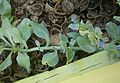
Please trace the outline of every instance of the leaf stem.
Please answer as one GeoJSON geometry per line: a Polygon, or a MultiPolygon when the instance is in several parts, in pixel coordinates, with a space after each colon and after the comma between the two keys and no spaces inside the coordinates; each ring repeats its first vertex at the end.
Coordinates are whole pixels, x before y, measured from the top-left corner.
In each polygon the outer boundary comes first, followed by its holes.
{"type": "Polygon", "coordinates": [[[2,36],[2,40],[10,46],[12,45],[3,37],[2,36]]]}
{"type": "Polygon", "coordinates": [[[2,48],[5,50],[12,50],[12,48],[2,48]]]}

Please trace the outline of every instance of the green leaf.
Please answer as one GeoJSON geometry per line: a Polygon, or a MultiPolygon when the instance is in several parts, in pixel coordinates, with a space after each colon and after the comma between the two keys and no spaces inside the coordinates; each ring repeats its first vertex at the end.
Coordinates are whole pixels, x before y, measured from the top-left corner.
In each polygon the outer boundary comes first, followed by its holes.
{"type": "Polygon", "coordinates": [[[2,45],[0,45],[0,56],[1,54],[4,49],[2,45]]]}
{"type": "Polygon", "coordinates": [[[112,39],[116,39],[119,35],[119,29],[115,23],[109,22],[106,24],[106,29],[108,34],[112,39]]]}
{"type": "Polygon", "coordinates": [[[3,36],[3,32],[1,28],[0,29],[0,36],[1,40],[3,36]]]}
{"type": "Polygon", "coordinates": [[[116,45],[112,44],[114,43],[108,43],[110,44],[106,44],[104,48],[107,52],[108,51],[112,53],[116,53],[117,49],[116,50],[116,45]]]}
{"type": "Polygon", "coordinates": [[[67,43],[66,42],[61,40],[60,43],[61,46],[65,51],[67,47],[67,43]]]}
{"type": "Polygon", "coordinates": [[[73,60],[75,53],[76,52],[72,49],[69,49],[69,47],[66,51],[67,63],[67,64],[73,60]]]}
{"type": "Polygon", "coordinates": [[[82,19],[79,26],[79,29],[83,31],[87,30],[87,26],[86,25],[83,21],[82,19]]]}
{"type": "Polygon", "coordinates": [[[75,45],[76,41],[75,39],[70,39],[69,46],[73,46],[72,47],[75,45]]]}
{"type": "Polygon", "coordinates": [[[117,53],[118,55],[118,49],[117,51],[116,44],[115,46],[113,42],[110,43],[105,45],[104,48],[104,49],[107,53],[107,55],[111,58],[109,59],[114,59],[118,57],[117,53]]]}
{"type": "Polygon", "coordinates": [[[0,29],[0,39],[4,41],[4,42],[10,46],[12,45],[3,37],[4,35],[3,36],[3,31],[1,27],[0,29]]]}
{"type": "Polygon", "coordinates": [[[92,23],[89,21],[87,21],[86,24],[87,27],[90,32],[94,32],[94,28],[92,23]]]}
{"type": "Polygon", "coordinates": [[[20,41],[23,43],[21,44],[23,47],[24,49],[24,46],[27,50],[28,49],[27,42],[24,40],[20,41]]]}
{"type": "Polygon", "coordinates": [[[24,39],[26,41],[29,39],[32,34],[32,28],[30,27],[30,23],[31,23],[30,19],[26,18],[25,17],[22,21],[17,27],[21,35],[22,39],[24,39]]]}
{"type": "Polygon", "coordinates": [[[11,38],[11,35],[13,27],[11,24],[9,19],[7,18],[6,18],[2,20],[2,30],[5,37],[10,38],[11,38]]]}
{"type": "Polygon", "coordinates": [[[94,52],[96,50],[96,46],[92,45],[91,44],[91,43],[88,38],[84,37],[79,37],[81,36],[77,37],[77,40],[76,40],[80,48],[84,51],[90,53],[94,52]]]}
{"type": "Polygon", "coordinates": [[[65,41],[67,44],[69,42],[67,37],[63,34],[59,33],[61,34],[59,35],[60,41],[65,41]]]}
{"type": "Polygon", "coordinates": [[[98,39],[102,39],[102,37],[103,33],[99,27],[96,27],[95,30],[96,35],[98,39]]]}
{"type": "Polygon", "coordinates": [[[120,58],[120,51],[117,51],[116,54],[117,57],[120,58]]]}
{"type": "Polygon", "coordinates": [[[113,18],[118,21],[120,22],[120,16],[114,16],[113,18]]]}
{"type": "Polygon", "coordinates": [[[118,25],[119,34],[120,36],[120,25],[118,25]]]}
{"type": "Polygon", "coordinates": [[[7,1],[9,0],[0,0],[0,13],[3,17],[3,15],[8,15],[6,16],[11,17],[11,6],[9,2],[7,1]]]}
{"type": "Polygon", "coordinates": [[[96,41],[95,34],[92,32],[88,34],[88,37],[92,45],[95,45],[96,43],[96,41]]]}
{"type": "Polygon", "coordinates": [[[12,64],[12,60],[11,59],[12,51],[8,56],[3,63],[0,64],[0,71],[3,71],[4,70],[12,64]]]}
{"type": "Polygon", "coordinates": [[[4,36],[7,38],[8,38],[8,39],[14,47],[15,45],[12,39],[13,29],[13,28],[8,18],[4,18],[6,19],[2,20],[2,28],[1,28],[4,36]]]}
{"type": "Polygon", "coordinates": [[[76,39],[79,35],[80,37],[80,34],[76,32],[70,32],[66,34],[68,35],[68,36],[74,39],[76,39]]]}
{"type": "Polygon", "coordinates": [[[80,35],[83,36],[89,33],[89,30],[87,30],[83,31],[79,30],[80,35]]]}
{"type": "Polygon", "coordinates": [[[66,50],[67,46],[68,41],[69,42],[67,37],[63,34],[60,33],[59,36],[60,40],[60,44],[63,49],[66,50]]]}
{"type": "Polygon", "coordinates": [[[58,64],[59,60],[58,53],[57,55],[57,50],[55,50],[55,51],[51,53],[47,53],[43,56],[42,60],[42,64],[46,65],[47,63],[49,66],[53,66],[52,67],[58,64]]]}
{"type": "Polygon", "coordinates": [[[19,32],[17,28],[13,28],[13,30],[12,37],[14,42],[17,43],[22,43],[22,39],[19,32]]]}
{"type": "Polygon", "coordinates": [[[1,27],[0,29],[0,40],[1,38],[3,41],[4,36],[3,38],[4,34],[3,36],[3,31],[1,27]]]}
{"type": "Polygon", "coordinates": [[[28,72],[30,72],[30,59],[28,55],[26,54],[28,53],[18,53],[18,55],[16,59],[18,64],[23,67],[27,69],[28,72]]]}
{"type": "Polygon", "coordinates": [[[49,33],[46,27],[41,24],[40,24],[36,22],[32,21],[31,24],[33,31],[35,35],[46,40],[46,46],[50,45],[49,44],[49,40],[50,42],[49,37],[49,33]]]}

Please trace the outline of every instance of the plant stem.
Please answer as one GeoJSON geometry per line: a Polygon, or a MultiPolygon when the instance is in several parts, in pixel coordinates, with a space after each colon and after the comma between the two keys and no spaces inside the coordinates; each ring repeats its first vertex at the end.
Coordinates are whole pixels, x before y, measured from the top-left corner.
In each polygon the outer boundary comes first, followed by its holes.
{"type": "MultiPolygon", "coordinates": [[[[40,51],[43,50],[43,51],[46,50],[55,50],[53,49],[60,50],[65,50],[60,46],[51,46],[47,47],[42,47],[38,48],[40,47],[35,47],[27,50],[27,52],[30,52],[38,50],[40,51]]],[[[75,50],[82,50],[78,47],[67,47],[67,48],[75,50]]]]}
{"type": "MultiPolygon", "coordinates": [[[[28,49],[22,49],[21,52],[27,52],[38,51],[51,50],[57,50],[64,51],[64,49],[60,46],[51,46],[47,47],[36,47],[28,49]]],[[[78,47],[66,47],[69,49],[78,50],[82,50],[78,47]]],[[[11,48],[4,48],[4,50],[14,50],[11,48]]],[[[17,47],[16,49],[18,49],[17,47]]]]}

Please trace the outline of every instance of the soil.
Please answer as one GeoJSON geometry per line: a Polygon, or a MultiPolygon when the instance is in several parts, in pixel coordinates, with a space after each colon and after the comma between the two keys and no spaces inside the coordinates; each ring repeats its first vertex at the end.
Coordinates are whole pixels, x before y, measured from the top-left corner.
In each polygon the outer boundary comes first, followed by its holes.
{"type": "MultiPolygon", "coordinates": [[[[82,19],[85,23],[88,19],[89,20],[93,23],[94,26],[98,26],[102,29],[104,29],[107,22],[111,21],[117,24],[120,24],[112,18],[115,15],[120,15],[120,7],[116,4],[116,0],[11,0],[12,10],[12,14],[14,17],[14,23],[19,24],[20,21],[24,18],[30,18],[30,19],[40,23],[42,22],[47,28],[49,30],[50,38],[50,45],[59,45],[59,33],[61,33],[65,34],[71,31],[71,30],[67,28],[70,22],[70,17],[73,13],[74,14],[78,15],[79,19],[82,19]]],[[[14,64],[11,64],[13,65],[7,68],[7,69],[0,73],[0,82],[3,83],[10,83],[33,75],[54,69],[54,68],[47,66],[42,65],[41,62],[42,57],[45,52],[34,51],[34,52],[29,53],[29,54],[31,61],[31,69],[32,69],[31,73],[29,73],[23,68],[17,65],[17,64],[14,58],[13,57],[14,64]]],[[[37,37],[33,34],[31,38],[29,39],[27,43],[29,47],[29,48],[35,46],[34,40],[38,39],[44,46],[45,42],[45,41],[37,37]]],[[[75,56],[72,62],[88,56],[90,55],[86,53],[81,51],[77,51],[75,56]]],[[[60,60],[56,67],[55,68],[62,66],[66,64],[66,58],[64,53],[59,53],[59,56],[60,60]]],[[[4,60],[6,56],[5,55],[9,52],[4,52],[0,57],[0,62],[4,60]]],[[[16,57],[16,55],[13,56],[16,57]]]]}

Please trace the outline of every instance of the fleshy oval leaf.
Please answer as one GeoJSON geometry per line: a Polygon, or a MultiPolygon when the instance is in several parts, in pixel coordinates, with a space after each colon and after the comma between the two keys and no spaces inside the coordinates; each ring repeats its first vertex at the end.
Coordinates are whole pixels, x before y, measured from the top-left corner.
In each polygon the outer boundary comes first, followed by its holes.
{"type": "Polygon", "coordinates": [[[43,25],[33,21],[31,21],[31,25],[34,33],[35,35],[46,40],[46,46],[50,45],[49,44],[49,40],[50,42],[49,37],[49,33],[46,27],[43,25]]]}
{"type": "Polygon", "coordinates": [[[46,64],[52,67],[53,67],[58,64],[59,60],[59,59],[56,49],[55,51],[51,53],[47,53],[43,56],[42,60],[42,64],[46,65],[46,64]]]}
{"type": "Polygon", "coordinates": [[[29,39],[32,34],[32,28],[30,27],[30,23],[31,23],[30,19],[26,18],[24,18],[21,23],[17,26],[17,28],[19,31],[22,38],[23,39],[26,41],[29,39]]]}
{"type": "Polygon", "coordinates": [[[80,36],[76,38],[78,39],[76,40],[80,48],[84,51],[90,53],[94,52],[96,50],[96,46],[95,45],[91,45],[91,44],[90,40],[85,37],[80,36]]]}
{"type": "Polygon", "coordinates": [[[18,53],[18,55],[16,59],[18,64],[23,67],[27,69],[28,72],[30,72],[30,59],[28,55],[26,54],[28,53],[18,53]]]}

